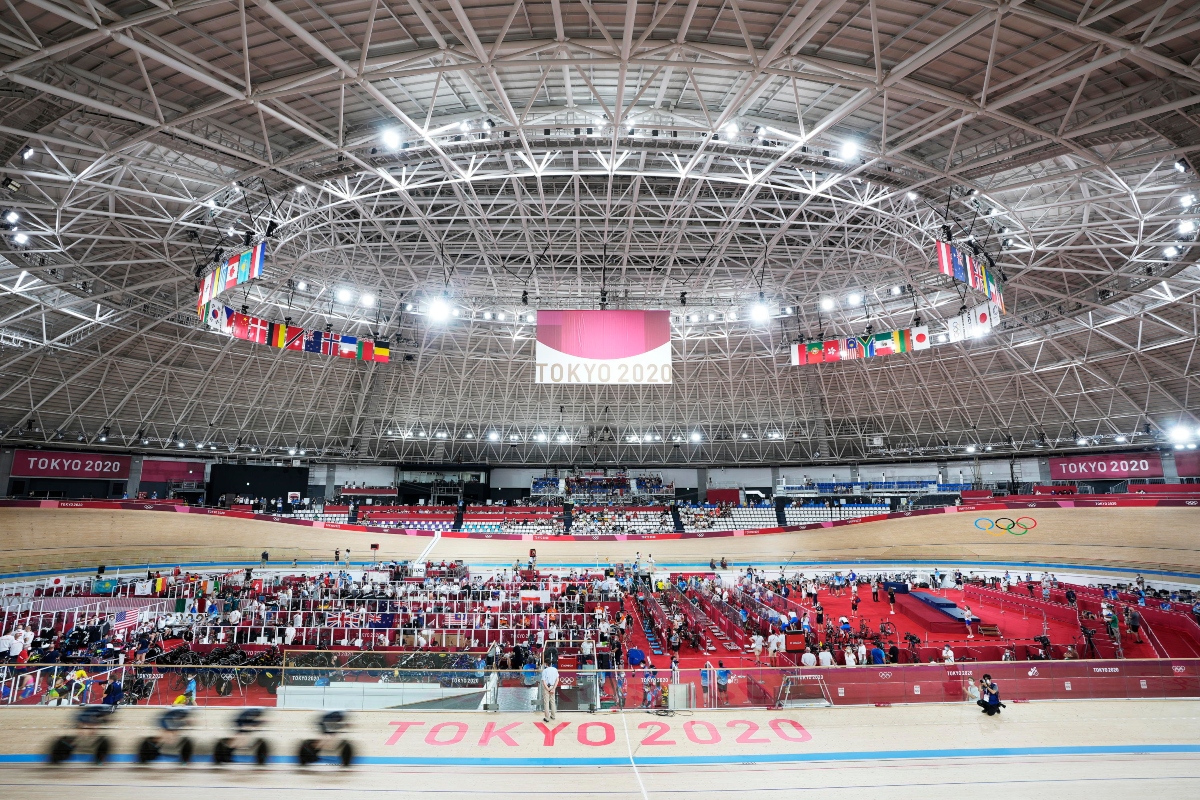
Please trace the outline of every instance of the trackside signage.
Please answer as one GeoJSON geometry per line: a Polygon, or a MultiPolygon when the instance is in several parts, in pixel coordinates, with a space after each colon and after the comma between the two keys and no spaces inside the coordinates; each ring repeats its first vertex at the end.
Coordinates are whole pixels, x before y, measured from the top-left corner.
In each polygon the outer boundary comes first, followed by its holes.
{"type": "Polygon", "coordinates": [[[1049,459],[1050,472],[1052,480],[1118,479],[1129,478],[1152,478],[1163,477],[1164,473],[1160,455],[1156,453],[1134,453],[1134,454],[1055,457],[1049,459]]]}
{"type": "Polygon", "coordinates": [[[14,454],[11,475],[17,477],[126,479],[130,473],[131,457],[107,454],[54,452],[19,449],[14,454]]]}

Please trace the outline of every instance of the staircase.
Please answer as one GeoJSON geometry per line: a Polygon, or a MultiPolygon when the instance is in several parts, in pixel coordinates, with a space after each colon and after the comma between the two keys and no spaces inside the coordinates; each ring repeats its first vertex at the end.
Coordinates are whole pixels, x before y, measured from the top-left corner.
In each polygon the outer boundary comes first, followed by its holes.
{"type": "Polygon", "coordinates": [[[672,504],[671,507],[671,514],[675,532],[684,532],[684,525],[676,505],[672,504]]]}
{"type": "Polygon", "coordinates": [[[788,501],[783,498],[777,498],[775,502],[775,511],[778,525],[783,528],[788,524],[786,520],[785,505],[788,501]]]}
{"type": "Polygon", "coordinates": [[[455,516],[452,525],[451,530],[456,531],[461,531],[463,523],[465,506],[461,503],[459,503],[456,508],[455,516]]]}
{"type": "Polygon", "coordinates": [[[573,518],[572,512],[573,506],[567,503],[564,507],[563,513],[564,533],[569,534],[572,528],[573,518]]]}

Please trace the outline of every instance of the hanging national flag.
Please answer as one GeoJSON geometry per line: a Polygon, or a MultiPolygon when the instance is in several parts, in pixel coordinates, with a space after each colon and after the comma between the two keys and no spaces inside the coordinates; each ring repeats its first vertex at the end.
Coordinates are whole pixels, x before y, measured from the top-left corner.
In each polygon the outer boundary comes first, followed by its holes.
{"type": "Polygon", "coordinates": [[[864,357],[864,353],[857,337],[847,337],[842,344],[842,352],[841,356],[842,360],[860,359],[864,357]]]}
{"type": "Polygon", "coordinates": [[[936,244],[938,267],[940,273],[949,277],[954,277],[952,245],[948,242],[944,242],[939,240],[936,244]]]}
{"type": "Polygon", "coordinates": [[[797,366],[803,364],[803,345],[796,343],[792,343],[790,347],[790,357],[792,366],[797,366]]]}
{"type": "Polygon", "coordinates": [[[267,344],[269,328],[269,323],[264,319],[256,317],[250,317],[248,328],[247,340],[260,344],[267,344]]]}
{"type": "Polygon", "coordinates": [[[911,329],[911,350],[922,350],[927,349],[931,346],[928,328],[927,326],[919,326],[911,329]]]}
{"type": "Polygon", "coordinates": [[[261,277],[265,260],[266,241],[264,240],[254,247],[252,251],[249,279],[256,279],[261,277]]]}
{"type": "Polygon", "coordinates": [[[271,322],[269,325],[267,340],[269,346],[282,349],[285,345],[287,341],[287,326],[283,324],[271,322]]]}
{"type": "Polygon", "coordinates": [[[338,355],[340,350],[341,334],[326,332],[323,337],[321,348],[321,353],[325,355],[338,355]]]}
{"type": "Polygon", "coordinates": [[[382,340],[375,340],[374,345],[374,360],[378,363],[390,363],[390,342],[382,340]]]}
{"type": "Polygon", "coordinates": [[[197,304],[197,313],[199,317],[203,319],[205,314],[205,306],[209,299],[209,291],[211,286],[212,278],[211,273],[203,278],[201,282],[197,304]]]}
{"type": "Polygon", "coordinates": [[[285,349],[303,352],[306,332],[303,328],[292,326],[287,326],[286,330],[285,349]]]}
{"type": "Polygon", "coordinates": [[[867,358],[877,355],[874,349],[874,343],[875,339],[874,335],[867,335],[857,337],[860,349],[862,353],[862,357],[867,358]]]}
{"type": "Polygon", "coordinates": [[[372,340],[360,339],[358,343],[356,356],[358,360],[370,361],[374,361],[374,343],[372,340]]]}
{"type": "Polygon", "coordinates": [[[240,255],[238,260],[237,273],[237,284],[246,283],[250,277],[250,270],[252,258],[252,252],[248,251],[240,255]]]}
{"type": "Polygon", "coordinates": [[[840,340],[828,340],[823,343],[824,363],[839,362],[842,358],[841,352],[842,348],[842,344],[840,340]]]}
{"type": "Polygon", "coordinates": [[[249,338],[248,333],[250,318],[247,314],[238,312],[233,314],[232,321],[232,335],[236,338],[245,340],[249,338]]]}
{"type": "Polygon", "coordinates": [[[223,289],[227,290],[235,287],[238,282],[238,264],[241,257],[232,255],[225,265],[225,279],[223,289]]]}
{"type": "Polygon", "coordinates": [[[112,633],[115,634],[135,628],[139,621],[139,612],[135,610],[124,610],[116,613],[112,627],[112,633]]]}
{"type": "Polygon", "coordinates": [[[901,351],[898,349],[897,334],[902,332],[896,331],[878,333],[874,335],[872,345],[872,354],[877,357],[891,355],[901,351]]]}
{"type": "Polygon", "coordinates": [[[314,330],[307,333],[304,342],[303,349],[305,352],[318,353],[322,353],[323,341],[323,332],[314,330]]]}
{"type": "Polygon", "coordinates": [[[960,282],[966,283],[968,279],[966,265],[963,259],[963,254],[957,247],[951,246],[951,262],[953,273],[953,278],[960,282]]]}
{"type": "Polygon", "coordinates": [[[805,362],[808,364],[823,363],[824,359],[824,352],[823,343],[819,341],[810,342],[806,345],[805,362]]]}
{"type": "Polygon", "coordinates": [[[337,355],[343,358],[355,358],[358,352],[357,342],[357,337],[342,334],[337,355]]]}

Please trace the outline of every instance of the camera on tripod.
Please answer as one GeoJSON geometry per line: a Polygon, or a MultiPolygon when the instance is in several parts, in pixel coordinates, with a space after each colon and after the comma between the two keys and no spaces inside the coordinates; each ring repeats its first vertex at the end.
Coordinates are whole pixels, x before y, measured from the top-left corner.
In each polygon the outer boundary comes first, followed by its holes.
{"type": "Polygon", "coordinates": [[[920,637],[910,632],[906,632],[904,635],[905,640],[912,646],[918,646],[922,643],[920,637]]]}

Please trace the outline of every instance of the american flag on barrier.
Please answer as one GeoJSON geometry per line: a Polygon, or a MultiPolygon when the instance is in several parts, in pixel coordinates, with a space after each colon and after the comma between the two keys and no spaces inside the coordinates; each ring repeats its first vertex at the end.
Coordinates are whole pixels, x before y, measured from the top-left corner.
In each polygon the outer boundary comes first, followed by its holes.
{"type": "Polygon", "coordinates": [[[124,610],[116,613],[112,628],[114,634],[135,628],[139,621],[139,612],[135,610],[124,610]]]}

